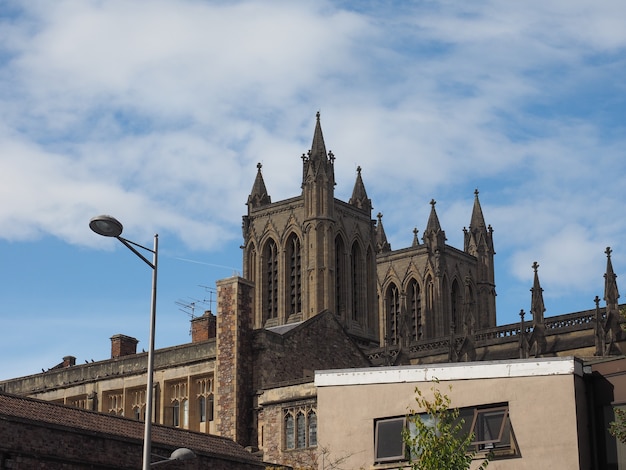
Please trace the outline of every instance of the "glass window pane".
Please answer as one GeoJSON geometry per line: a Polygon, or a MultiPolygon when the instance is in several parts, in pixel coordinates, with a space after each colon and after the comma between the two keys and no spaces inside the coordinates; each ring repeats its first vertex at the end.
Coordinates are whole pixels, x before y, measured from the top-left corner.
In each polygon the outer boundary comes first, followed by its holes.
{"type": "Polygon", "coordinates": [[[315,412],[311,412],[308,417],[309,425],[309,446],[317,446],[317,419],[316,414],[315,412]]]}
{"type": "Polygon", "coordinates": [[[475,429],[475,444],[489,444],[488,448],[493,448],[493,444],[497,443],[501,440],[506,419],[508,415],[508,408],[495,409],[477,410],[475,429]]]}
{"type": "Polygon", "coordinates": [[[404,450],[404,443],[402,438],[402,434],[405,424],[404,418],[392,418],[394,419],[380,420],[376,422],[375,433],[375,461],[380,462],[404,459],[405,455],[404,450]]]}
{"type": "Polygon", "coordinates": [[[291,449],[295,448],[295,438],[294,419],[292,415],[288,414],[285,418],[285,445],[286,449],[291,449]]]}
{"type": "Polygon", "coordinates": [[[302,448],[306,447],[306,443],[305,430],[306,430],[305,423],[305,417],[303,413],[299,413],[296,420],[297,430],[297,447],[302,448]]]}
{"type": "Polygon", "coordinates": [[[178,427],[180,424],[180,405],[179,403],[176,399],[173,404],[172,412],[173,422],[173,426],[178,427]]]}
{"type": "Polygon", "coordinates": [[[200,396],[199,399],[199,406],[200,422],[206,422],[206,399],[204,396],[200,396]]]}

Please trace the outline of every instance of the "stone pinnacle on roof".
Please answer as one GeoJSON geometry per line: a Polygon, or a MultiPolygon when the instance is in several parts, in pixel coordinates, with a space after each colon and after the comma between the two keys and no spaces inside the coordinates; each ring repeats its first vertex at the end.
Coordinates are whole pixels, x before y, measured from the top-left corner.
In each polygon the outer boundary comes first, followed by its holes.
{"type": "Polygon", "coordinates": [[[391,247],[387,240],[387,239],[382,222],[382,213],[379,212],[377,215],[378,221],[376,228],[376,249],[378,253],[387,252],[391,251],[391,247]]]}
{"type": "Polygon", "coordinates": [[[474,192],[475,196],[474,203],[469,229],[472,231],[480,228],[484,229],[486,226],[481,206],[478,198],[479,192],[476,188],[474,192]]]}
{"type": "Polygon", "coordinates": [[[313,161],[317,161],[322,159],[326,160],[327,154],[325,144],[321,127],[320,116],[319,110],[316,114],[316,124],[312,143],[310,152],[309,159],[313,161]]]}
{"type": "Polygon", "coordinates": [[[413,230],[414,237],[413,238],[412,246],[414,247],[419,246],[419,240],[418,236],[419,230],[415,227],[413,230]]]}
{"type": "Polygon", "coordinates": [[[607,310],[618,310],[618,304],[619,294],[616,280],[617,276],[614,272],[611,259],[611,255],[612,251],[610,247],[606,247],[605,253],[607,256],[607,264],[606,273],[604,274],[605,280],[605,284],[604,299],[607,305],[607,310]]]}
{"type": "Polygon", "coordinates": [[[372,208],[371,201],[368,197],[361,175],[361,168],[359,165],[357,168],[357,175],[351,198],[348,203],[358,208],[365,210],[369,212],[372,208]]]}
{"type": "Polygon", "coordinates": [[[534,279],[533,286],[531,289],[532,296],[531,299],[531,313],[533,316],[533,325],[543,324],[544,318],[544,313],[546,310],[543,298],[543,290],[540,284],[538,274],[538,270],[539,264],[535,261],[532,266],[534,273],[534,279]]]}
{"type": "Polygon", "coordinates": [[[267,190],[261,172],[262,164],[258,162],[257,167],[258,171],[250,194],[247,203],[250,208],[255,208],[271,203],[271,199],[267,192],[267,190]]]}
{"type": "Polygon", "coordinates": [[[436,201],[432,198],[430,202],[431,206],[431,209],[428,221],[423,236],[424,243],[433,251],[445,249],[445,244],[446,238],[445,233],[442,229],[435,209],[436,201]]]}
{"type": "Polygon", "coordinates": [[[303,166],[303,186],[308,181],[326,181],[334,187],[335,182],[334,177],[334,163],[335,157],[331,150],[327,152],[321,127],[319,110],[316,114],[316,124],[311,148],[307,154],[302,154],[303,166]]]}
{"type": "Polygon", "coordinates": [[[430,202],[431,206],[431,209],[429,217],[426,228],[425,233],[437,232],[441,231],[441,226],[435,209],[436,201],[432,198],[430,202]]]}

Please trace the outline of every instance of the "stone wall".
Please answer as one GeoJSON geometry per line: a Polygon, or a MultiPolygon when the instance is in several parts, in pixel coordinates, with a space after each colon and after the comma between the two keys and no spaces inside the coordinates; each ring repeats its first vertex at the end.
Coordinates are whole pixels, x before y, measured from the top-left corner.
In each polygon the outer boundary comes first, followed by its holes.
{"type": "Polygon", "coordinates": [[[253,433],[252,386],[252,355],[251,344],[252,310],[254,290],[252,283],[238,277],[234,277],[217,282],[218,298],[216,380],[217,399],[216,408],[216,428],[219,435],[230,438],[243,446],[256,445],[256,439],[251,437],[253,433]]]}
{"type": "Polygon", "coordinates": [[[266,330],[256,330],[254,338],[254,380],[255,388],[262,389],[308,378],[313,379],[314,370],[338,369],[360,367],[368,367],[370,363],[356,344],[350,339],[337,319],[333,314],[327,311],[281,334],[266,330]]]}

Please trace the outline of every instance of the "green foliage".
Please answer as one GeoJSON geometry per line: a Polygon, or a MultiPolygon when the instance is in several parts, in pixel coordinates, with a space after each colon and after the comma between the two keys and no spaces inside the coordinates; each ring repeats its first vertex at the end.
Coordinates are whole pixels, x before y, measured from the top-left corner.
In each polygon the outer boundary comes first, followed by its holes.
{"type": "Polygon", "coordinates": [[[626,444],[626,409],[622,409],[614,407],[615,420],[609,424],[609,433],[621,442],[626,444]]]}
{"type": "MultiPolygon", "coordinates": [[[[417,410],[410,409],[407,416],[410,426],[403,433],[403,438],[410,455],[409,461],[412,470],[464,470],[469,469],[476,452],[472,450],[473,434],[463,434],[463,420],[459,418],[459,408],[451,408],[451,399],[447,395],[440,392],[437,387],[438,381],[436,380],[431,389],[433,396],[432,400],[427,399],[417,387],[415,400],[417,405],[417,410]]],[[[489,455],[478,468],[483,469],[487,467],[489,460],[489,455]]]]}

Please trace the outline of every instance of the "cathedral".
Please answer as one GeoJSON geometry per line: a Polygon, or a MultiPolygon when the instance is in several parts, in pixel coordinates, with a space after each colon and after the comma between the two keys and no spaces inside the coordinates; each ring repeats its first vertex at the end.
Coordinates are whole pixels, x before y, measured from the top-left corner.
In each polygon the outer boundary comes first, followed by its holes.
{"type": "MultiPolygon", "coordinates": [[[[153,412],[155,423],[230,438],[266,462],[314,469],[323,449],[318,449],[317,392],[314,382],[315,371],[473,361],[488,361],[563,356],[594,358],[621,355],[624,341],[618,302],[619,296],[609,248],[604,279],[606,308],[597,297],[595,309],[546,318],[538,267],[535,262],[528,319],[521,310],[519,324],[497,325],[493,229],[485,220],[476,189],[462,248],[449,246],[438,218],[434,199],[421,240],[416,229],[411,246],[392,250],[384,231],[381,212],[373,218],[372,207],[359,166],[349,201],[335,199],[334,154],[326,150],[319,113],[317,114],[310,151],[302,155],[302,193],[273,203],[264,181],[261,164],[257,166],[242,225],[243,275],[217,281],[217,310],[191,320],[192,342],[155,351],[155,400],[153,412]]],[[[111,339],[111,358],[77,366],[74,356],[63,357],[63,362],[41,373],[0,382],[0,391],[140,420],[145,416],[146,354],[136,352],[137,339],[116,333],[111,339]]]]}
{"type": "Polygon", "coordinates": [[[486,225],[476,190],[469,228],[465,230],[463,251],[447,245],[445,232],[440,226],[433,199],[430,215],[420,244],[416,230],[412,246],[392,251],[385,234],[380,213],[372,220],[372,203],[368,197],[359,166],[351,198],[346,202],[335,198],[334,154],[326,150],[318,112],[311,148],[302,158],[302,194],[284,201],[272,202],[264,183],[260,164],[247,204],[247,215],[243,217],[243,277],[255,284],[253,328],[266,328],[306,320],[324,311],[334,313],[347,332],[361,345],[403,344],[460,333],[472,334],[473,330],[496,327],[494,253],[492,227],[486,225]]]}

